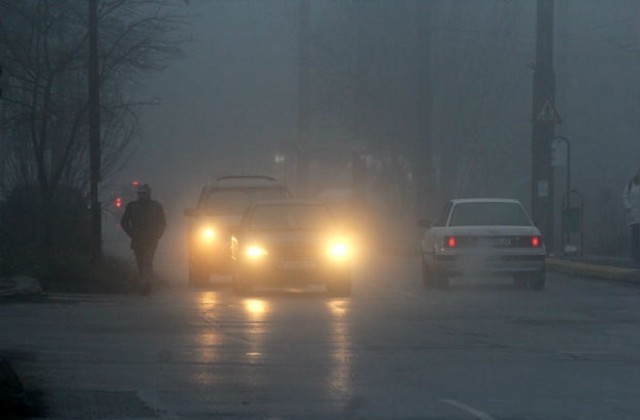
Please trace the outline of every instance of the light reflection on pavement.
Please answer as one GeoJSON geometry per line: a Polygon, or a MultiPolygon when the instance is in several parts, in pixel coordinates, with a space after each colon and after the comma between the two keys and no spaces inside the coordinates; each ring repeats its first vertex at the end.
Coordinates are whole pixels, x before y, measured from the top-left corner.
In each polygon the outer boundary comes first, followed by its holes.
{"type": "Polygon", "coordinates": [[[351,361],[352,357],[350,353],[353,350],[350,341],[350,337],[348,320],[349,312],[349,302],[345,300],[331,300],[327,304],[331,314],[331,340],[334,344],[331,354],[331,359],[332,365],[330,369],[329,386],[332,392],[336,393],[339,398],[347,398],[352,392],[350,379],[352,374],[351,367],[351,361]]]}
{"type": "Polygon", "coordinates": [[[516,291],[503,279],[454,281],[450,291],[425,290],[419,282],[419,260],[388,260],[354,277],[354,295],[338,299],[326,296],[323,289],[265,290],[241,297],[231,292],[229,278],[213,278],[208,288],[188,289],[184,274],[148,296],[55,295],[44,303],[0,305],[0,350],[11,357],[28,388],[38,390],[56,418],[140,418],[152,408],[160,418],[209,418],[213,416],[236,418],[419,418],[466,419],[478,414],[492,418],[640,418],[636,395],[640,380],[638,291],[551,274],[548,289],[542,293],[516,291]],[[82,412],[83,402],[106,397],[129,401],[120,407],[148,407],[146,411],[109,412],[109,405],[96,403],[82,412]]]}

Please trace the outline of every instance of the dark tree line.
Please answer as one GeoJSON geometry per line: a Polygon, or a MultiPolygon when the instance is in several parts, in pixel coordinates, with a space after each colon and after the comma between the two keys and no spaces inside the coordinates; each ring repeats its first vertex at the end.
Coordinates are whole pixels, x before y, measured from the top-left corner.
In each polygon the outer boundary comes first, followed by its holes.
{"type": "Polygon", "coordinates": [[[522,77],[529,77],[526,54],[514,59],[512,53],[520,39],[511,36],[530,18],[523,3],[407,0],[393,1],[328,1],[316,9],[314,25],[314,102],[318,120],[332,120],[335,126],[343,125],[343,137],[366,144],[367,151],[377,163],[374,180],[392,208],[410,218],[420,215],[434,215],[444,199],[464,194],[486,192],[511,168],[526,176],[522,163],[527,158],[522,151],[529,139],[521,135],[529,127],[508,123],[497,128],[520,110],[524,123],[528,114],[527,92],[530,80],[511,77],[514,66],[519,66],[522,77]],[[507,163],[498,168],[487,163],[495,158],[507,163]]]}
{"type": "MultiPolygon", "coordinates": [[[[4,90],[0,105],[2,138],[0,162],[2,172],[1,189],[17,202],[34,207],[32,217],[22,221],[30,225],[38,224],[36,243],[45,251],[58,241],[57,236],[72,232],[58,232],[56,216],[66,213],[58,208],[67,201],[59,199],[78,192],[82,197],[86,192],[88,181],[88,84],[87,79],[88,55],[88,2],[73,0],[0,0],[0,63],[3,69],[4,90]]],[[[169,59],[176,57],[180,52],[176,31],[182,23],[178,2],[165,0],[100,0],[98,8],[101,111],[102,178],[104,179],[128,157],[139,128],[139,115],[141,107],[152,102],[138,96],[140,82],[150,73],[161,69],[169,59]]],[[[4,228],[11,231],[17,221],[4,219],[4,228]]],[[[77,214],[71,217],[85,217],[77,214]]]]}

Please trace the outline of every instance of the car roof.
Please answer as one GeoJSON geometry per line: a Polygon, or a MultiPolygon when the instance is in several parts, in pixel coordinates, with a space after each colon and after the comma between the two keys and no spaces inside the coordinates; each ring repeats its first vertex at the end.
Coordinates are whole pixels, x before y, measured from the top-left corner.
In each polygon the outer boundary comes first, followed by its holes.
{"type": "Polygon", "coordinates": [[[216,178],[215,182],[209,187],[213,189],[222,188],[287,188],[281,184],[273,177],[261,175],[233,175],[231,176],[223,176],[216,178]]]}
{"type": "Polygon", "coordinates": [[[523,204],[519,200],[515,199],[499,198],[461,198],[455,199],[450,200],[453,204],[470,203],[506,203],[523,204]]]}
{"type": "Polygon", "coordinates": [[[289,198],[285,198],[281,199],[275,199],[263,200],[255,203],[256,206],[261,205],[314,205],[325,206],[325,203],[319,200],[311,199],[289,198]]]}

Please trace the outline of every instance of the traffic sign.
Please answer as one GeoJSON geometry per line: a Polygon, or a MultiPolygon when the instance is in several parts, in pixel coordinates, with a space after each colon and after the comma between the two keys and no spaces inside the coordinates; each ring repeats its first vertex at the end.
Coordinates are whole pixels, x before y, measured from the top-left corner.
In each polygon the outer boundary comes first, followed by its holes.
{"type": "Polygon", "coordinates": [[[557,111],[551,101],[546,101],[539,112],[536,117],[535,122],[541,124],[561,124],[561,119],[557,111]]]}

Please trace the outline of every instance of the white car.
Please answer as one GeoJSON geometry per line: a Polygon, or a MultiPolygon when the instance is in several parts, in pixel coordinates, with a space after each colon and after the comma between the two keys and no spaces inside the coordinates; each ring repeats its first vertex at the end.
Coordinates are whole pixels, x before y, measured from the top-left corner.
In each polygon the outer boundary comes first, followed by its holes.
{"type": "Polygon", "coordinates": [[[456,275],[475,274],[501,274],[513,276],[515,287],[522,288],[528,286],[536,291],[545,287],[545,248],[540,231],[536,228],[519,200],[509,199],[477,198],[475,199],[455,199],[447,202],[440,217],[433,225],[427,220],[420,220],[419,225],[428,229],[421,239],[423,282],[428,287],[448,287],[449,278],[456,275]]]}

